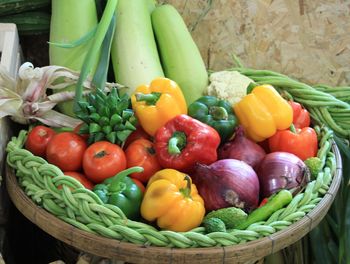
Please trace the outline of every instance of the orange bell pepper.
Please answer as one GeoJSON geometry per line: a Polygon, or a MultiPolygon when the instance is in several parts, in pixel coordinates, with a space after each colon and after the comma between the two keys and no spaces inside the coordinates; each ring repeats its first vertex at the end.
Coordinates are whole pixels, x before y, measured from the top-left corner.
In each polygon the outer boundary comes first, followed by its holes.
{"type": "Polygon", "coordinates": [[[271,152],[280,151],[288,152],[293,154],[299,157],[303,161],[310,157],[314,157],[317,155],[318,147],[318,142],[317,135],[314,129],[310,127],[305,127],[301,129],[295,129],[294,125],[292,125],[290,131],[289,129],[276,132],[273,136],[268,139],[269,145],[271,152]]]}
{"type": "Polygon", "coordinates": [[[141,214],[143,218],[149,221],[153,221],[157,220],[157,224],[160,228],[173,231],[182,232],[188,231],[200,225],[204,217],[205,213],[204,201],[198,193],[196,186],[192,182],[190,177],[183,173],[173,169],[164,169],[159,171],[151,177],[148,183],[141,206],[141,214]]]}
{"type": "Polygon", "coordinates": [[[174,117],[181,114],[187,114],[187,105],[183,94],[179,86],[173,81],[169,79],[161,77],[152,81],[150,85],[142,85],[137,88],[131,97],[132,107],[141,126],[149,135],[154,136],[157,129],[165,125],[165,123],[174,117]]]}
{"type": "Polygon", "coordinates": [[[251,139],[257,142],[260,142],[270,137],[278,130],[283,130],[288,128],[292,124],[293,118],[293,112],[292,108],[271,85],[262,85],[255,87],[251,93],[243,97],[242,100],[235,104],[233,108],[241,124],[245,129],[247,136],[251,139]]]}

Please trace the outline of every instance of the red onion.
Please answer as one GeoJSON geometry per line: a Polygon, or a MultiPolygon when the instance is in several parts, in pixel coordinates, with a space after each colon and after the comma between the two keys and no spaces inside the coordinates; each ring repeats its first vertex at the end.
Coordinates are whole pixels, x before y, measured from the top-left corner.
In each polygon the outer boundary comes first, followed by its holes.
{"type": "Polygon", "coordinates": [[[303,161],[295,155],[290,153],[284,152],[273,152],[266,155],[259,165],[257,172],[259,178],[262,198],[268,197],[272,194],[282,189],[286,189],[290,190],[293,189],[293,194],[295,194],[301,190],[306,184],[310,178],[310,174],[309,170],[303,161]]]}
{"type": "Polygon", "coordinates": [[[250,211],[258,206],[259,196],[259,180],[253,168],[247,164],[245,162],[233,159],[223,159],[215,162],[210,165],[198,164],[196,166],[194,175],[192,175],[192,179],[204,201],[207,212],[210,211],[231,206],[241,208],[249,212],[250,211]]]}
{"type": "Polygon", "coordinates": [[[253,141],[245,137],[243,126],[239,126],[236,131],[233,140],[230,141],[221,146],[218,151],[218,159],[235,159],[239,160],[244,161],[255,169],[259,164],[266,154],[266,153],[262,147],[253,141]]]}

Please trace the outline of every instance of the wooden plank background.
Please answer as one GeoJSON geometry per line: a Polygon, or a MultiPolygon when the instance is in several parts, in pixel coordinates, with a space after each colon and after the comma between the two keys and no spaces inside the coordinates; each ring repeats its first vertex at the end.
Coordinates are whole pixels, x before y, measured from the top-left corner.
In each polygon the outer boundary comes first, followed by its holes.
{"type": "Polygon", "coordinates": [[[220,70],[233,66],[232,54],[236,55],[245,66],[260,69],[269,69],[281,72],[289,75],[307,83],[323,83],[331,85],[350,85],[350,1],[346,0],[259,0],[255,1],[237,0],[198,0],[194,1],[182,0],[165,0],[160,2],[173,4],[181,13],[190,29],[193,36],[209,69],[220,70]]]}

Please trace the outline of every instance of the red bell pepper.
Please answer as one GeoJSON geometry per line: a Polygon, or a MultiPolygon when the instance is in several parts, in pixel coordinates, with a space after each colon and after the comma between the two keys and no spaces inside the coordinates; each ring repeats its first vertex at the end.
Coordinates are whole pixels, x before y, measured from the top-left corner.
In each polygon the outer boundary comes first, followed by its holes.
{"type": "Polygon", "coordinates": [[[290,130],[282,130],[278,131],[272,136],[268,139],[269,143],[269,147],[271,152],[279,151],[283,151],[291,153],[297,156],[304,161],[308,158],[316,156],[318,149],[318,142],[317,135],[314,129],[310,127],[305,127],[301,129],[297,129],[292,125],[290,130]]]}
{"type": "Polygon", "coordinates": [[[166,168],[170,168],[185,172],[191,172],[197,162],[208,165],[217,160],[217,149],[220,143],[220,137],[217,131],[208,125],[197,120],[187,115],[183,114],[177,116],[170,120],[163,126],[157,130],[154,142],[154,146],[158,160],[161,166],[166,168]]]}
{"type": "Polygon", "coordinates": [[[301,104],[294,101],[289,101],[288,103],[290,104],[293,110],[293,123],[295,127],[296,128],[300,128],[309,127],[310,125],[310,115],[308,111],[304,108],[301,105],[301,104]]]}

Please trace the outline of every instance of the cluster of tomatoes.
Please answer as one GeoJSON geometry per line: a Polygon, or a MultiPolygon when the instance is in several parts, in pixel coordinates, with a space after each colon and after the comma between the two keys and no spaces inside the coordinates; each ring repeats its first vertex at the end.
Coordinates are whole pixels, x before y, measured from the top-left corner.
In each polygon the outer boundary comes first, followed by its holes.
{"type": "Polygon", "coordinates": [[[144,168],[143,172],[134,173],[130,175],[133,181],[144,191],[144,185],[153,174],[161,168],[156,158],[152,142],[147,134],[140,128],[133,132],[122,147],[107,141],[99,141],[89,145],[87,143],[87,135],[79,135],[79,126],[72,131],[67,132],[57,132],[52,128],[42,125],[38,125],[29,131],[25,144],[25,148],[37,156],[44,158],[51,164],[55,165],[61,169],[65,175],[73,177],[80,182],[88,189],[93,189],[94,185],[102,182],[106,179],[115,175],[119,172],[127,168],[135,166],[140,166],[144,168]]]}

